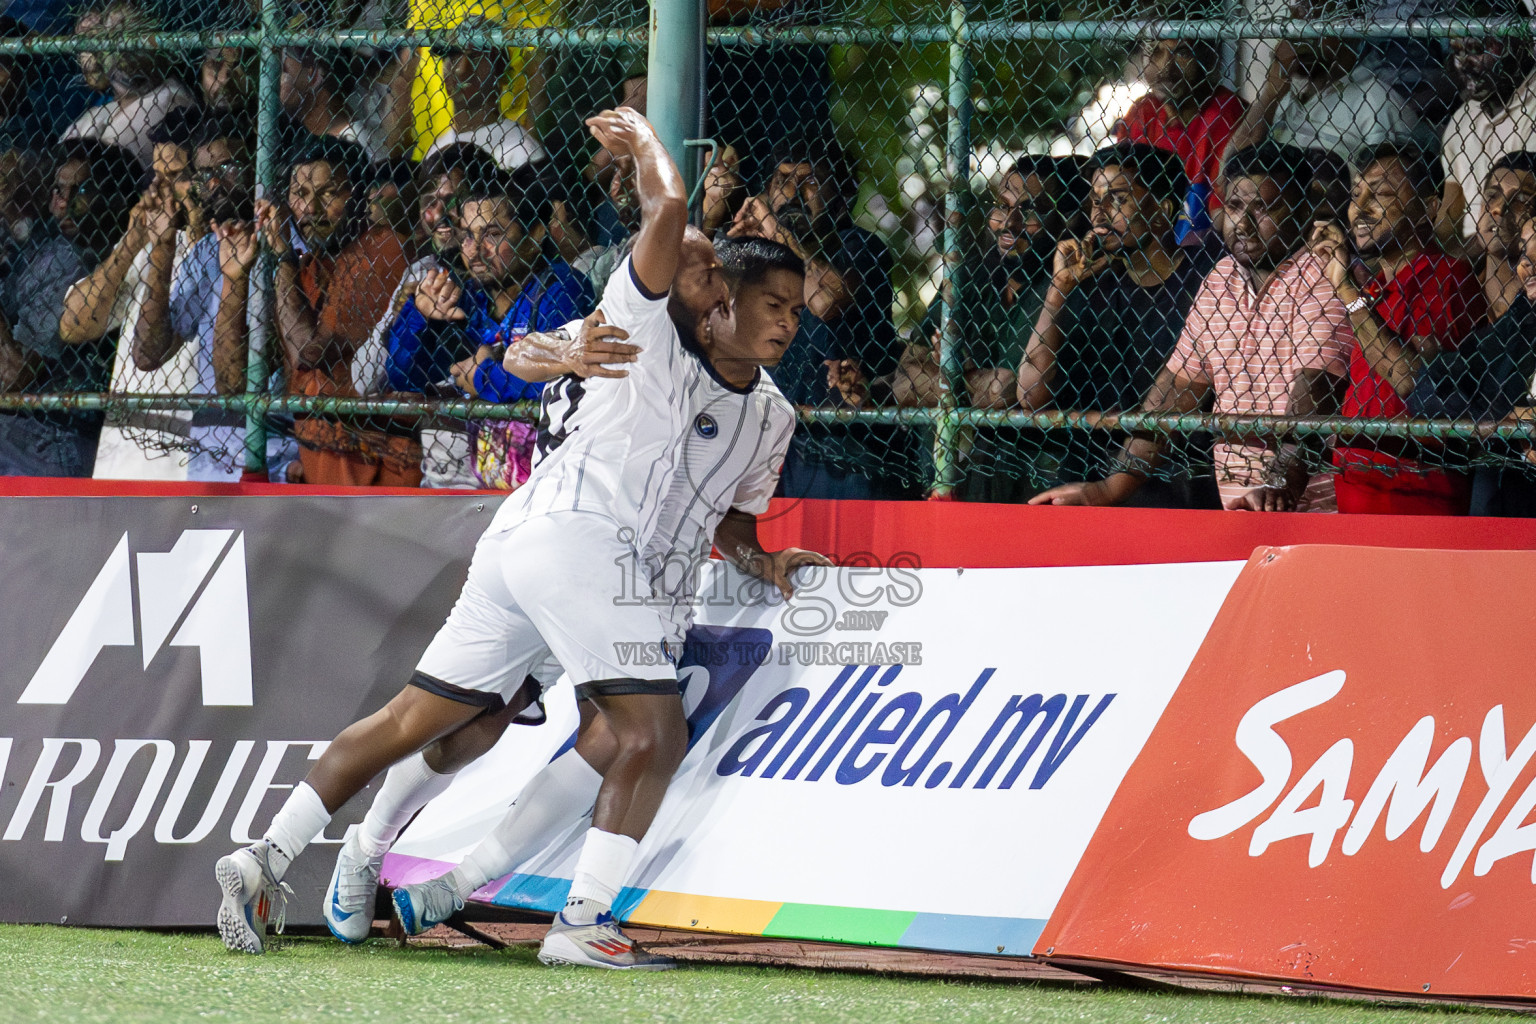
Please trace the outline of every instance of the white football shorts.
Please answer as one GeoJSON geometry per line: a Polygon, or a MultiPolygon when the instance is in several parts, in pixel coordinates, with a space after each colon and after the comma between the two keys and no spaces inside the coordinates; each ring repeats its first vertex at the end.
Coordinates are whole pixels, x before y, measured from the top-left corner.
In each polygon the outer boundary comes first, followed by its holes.
{"type": "Polygon", "coordinates": [[[545,690],[568,672],[579,699],[598,694],[678,693],[675,666],[646,655],[662,643],[669,630],[654,602],[635,600],[635,552],[613,520],[589,512],[561,511],[530,518],[504,532],[488,533],[478,541],[465,585],[452,611],[421,657],[410,683],[439,695],[498,711],[514,699],[530,676],[545,690]]]}

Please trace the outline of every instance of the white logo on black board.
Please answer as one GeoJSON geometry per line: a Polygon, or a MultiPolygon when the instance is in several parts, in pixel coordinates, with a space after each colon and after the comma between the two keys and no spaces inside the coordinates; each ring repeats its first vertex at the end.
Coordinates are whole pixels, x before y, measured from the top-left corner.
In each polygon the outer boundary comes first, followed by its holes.
{"type": "Polygon", "coordinates": [[[206,706],[251,706],[253,702],[249,610],[243,533],[233,530],[185,530],[169,552],[130,552],[129,537],[124,533],[17,701],[22,704],[67,704],[104,646],[140,646],[145,669],[165,647],[196,647],[199,652],[202,703],[206,706]]]}

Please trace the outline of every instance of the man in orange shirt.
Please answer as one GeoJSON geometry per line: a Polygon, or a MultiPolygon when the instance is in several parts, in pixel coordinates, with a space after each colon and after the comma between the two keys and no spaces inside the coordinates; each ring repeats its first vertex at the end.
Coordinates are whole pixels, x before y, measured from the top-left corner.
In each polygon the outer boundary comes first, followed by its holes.
{"type": "MultiPolygon", "coordinates": [[[[364,229],[361,165],[352,147],[322,140],[296,157],[290,167],[286,205],[257,202],[257,227],[278,259],[275,287],[278,327],[290,393],[313,396],[356,396],[349,365],[355,352],[387,308],[393,288],[406,270],[407,258],[400,238],[387,225],[364,229]]],[[[383,429],[357,430],[332,419],[302,415],[294,426],[301,448],[298,473],[290,465],[288,480],[313,484],[416,487],[420,484],[420,447],[410,431],[386,422],[383,429]]]]}

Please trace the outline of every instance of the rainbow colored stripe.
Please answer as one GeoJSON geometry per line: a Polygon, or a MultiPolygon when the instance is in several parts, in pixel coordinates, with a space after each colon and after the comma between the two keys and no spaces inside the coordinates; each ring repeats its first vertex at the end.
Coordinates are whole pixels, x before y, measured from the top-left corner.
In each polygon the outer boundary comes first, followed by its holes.
{"type": "MultiPolygon", "coordinates": [[[[719,933],[1011,956],[1030,956],[1046,920],[952,915],[714,897],[649,889],[625,888],[613,908],[621,921],[641,925],[719,933]]],[[[473,899],[495,905],[554,912],[564,904],[571,882],[563,878],[518,874],[479,890],[473,899]]],[[[391,854],[383,873],[392,884],[401,885],[437,876],[454,865],[391,854]]]]}

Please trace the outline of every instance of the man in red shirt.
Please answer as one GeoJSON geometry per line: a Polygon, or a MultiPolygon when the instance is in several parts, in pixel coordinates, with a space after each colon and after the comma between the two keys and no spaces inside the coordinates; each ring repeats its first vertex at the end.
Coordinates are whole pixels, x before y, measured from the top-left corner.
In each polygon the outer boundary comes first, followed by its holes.
{"type": "MultiPolygon", "coordinates": [[[[1351,195],[1348,235],[1338,224],[1318,222],[1310,242],[1348,314],[1358,342],[1352,351],[1349,386],[1341,412],[1352,418],[1394,418],[1408,415],[1403,397],[1412,391],[1416,370],[1441,351],[1451,351],[1486,318],[1486,302],[1473,269],[1466,261],[1448,256],[1435,244],[1433,226],[1444,181],[1439,161],[1417,149],[1389,144],[1378,147],[1364,163],[1351,195]]],[[[1432,455],[1433,449],[1389,438],[1339,447],[1335,452],[1337,505],[1342,513],[1465,515],[1470,502],[1470,479],[1466,474],[1425,467],[1415,456],[1432,455]]]]}
{"type": "MultiPolygon", "coordinates": [[[[1246,110],[1241,98],[1217,83],[1219,50],[1209,42],[1166,39],[1152,42],[1144,75],[1150,89],[1114,128],[1116,142],[1142,142],[1176,153],[1184,163],[1194,203],[1186,202],[1185,211],[1220,205],[1212,190],[1228,140],[1246,110]]],[[[1208,222],[1190,225],[1196,229],[1210,226],[1208,222]]]]}

